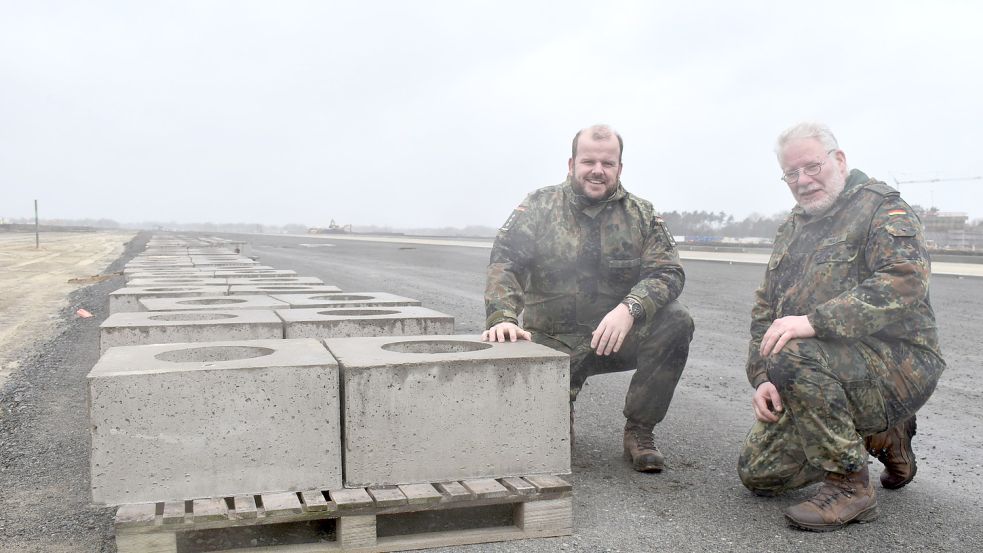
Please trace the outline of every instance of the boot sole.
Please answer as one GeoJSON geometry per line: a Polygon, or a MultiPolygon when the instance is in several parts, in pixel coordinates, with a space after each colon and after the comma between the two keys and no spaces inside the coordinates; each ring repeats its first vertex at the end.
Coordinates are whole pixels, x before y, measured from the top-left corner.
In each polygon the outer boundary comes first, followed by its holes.
{"type": "Polygon", "coordinates": [[[639,465],[634,462],[629,451],[625,450],[623,453],[623,458],[627,461],[631,462],[634,470],[638,472],[651,473],[658,473],[662,472],[664,468],[664,464],[645,464],[639,465]]]}
{"type": "Polygon", "coordinates": [[[879,506],[876,504],[859,513],[853,519],[838,524],[814,525],[797,521],[785,514],[785,518],[789,526],[802,530],[816,532],[827,532],[841,529],[852,523],[858,523],[862,524],[876,520],[879,515],[879,506]]]}

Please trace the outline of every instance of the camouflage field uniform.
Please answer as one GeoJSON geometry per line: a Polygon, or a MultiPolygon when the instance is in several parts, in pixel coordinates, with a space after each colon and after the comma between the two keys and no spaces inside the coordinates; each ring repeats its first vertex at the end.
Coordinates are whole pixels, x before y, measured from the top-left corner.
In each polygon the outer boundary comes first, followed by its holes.
{"type": "Polygon", "coordinates": [[[747,488],[763,493],[778,493],[822,480],[827,472],[846,474],[857,471],[868,463],[862,437],[885,430],[912,416],[930,396],[945,365],[939,349],[936,324],[928,293],[930,263],[919,219],[894,189],[853,169],[839,198],[826,214],[810,218],[797,206],[779,229],[763,285],[758,289],[753,310],[747,375],[754,388],[768,380],[777,387],[785,410],[777,423],[756,422],[746,438],[738,465],[741,478],[747,488]],[[816,338],[791,340],[779,353],[764,359],[758,354],[762,336],[776,318],[805,314],[816,331],[816,338]]]}
{"type": "Polygon", "coordinates": [[[571,354],[571,396],[573,400],[589,375],[635,369],[626,399],[625,416],[636,423],[654,424],[663,420],[687,358],[694,325],[685,307],[675,301],[683,289],[684,275],[671,235],[649,203],[629,193],[620,185],[610,199],[591,205],[574,193],[569,178],[565,183],[536,190],[519,205],[500,230],[491,253],[485,297],[488,328],[505,321],[517,323],[521,312],[524,328],[532,333],[534,341],[571,354]],[[618,353],[607,357],[594,355],[590,347],[591,334],[603,317],[629,295],[640,301],[646,315],[636,322],[618,353]]]}

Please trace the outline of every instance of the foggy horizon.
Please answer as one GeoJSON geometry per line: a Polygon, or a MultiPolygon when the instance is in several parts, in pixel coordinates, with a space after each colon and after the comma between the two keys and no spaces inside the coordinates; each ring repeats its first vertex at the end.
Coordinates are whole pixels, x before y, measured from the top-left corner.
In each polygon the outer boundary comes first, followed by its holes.
{"type": "Polygon", "coordinates": [[[625,139],[623,184],[661,211],[723,211],[739,220],[755,213],[769,218],[794,206],[772,150],[779,131],[801,120],[821,120],[833,128],[850,166],[895,186],[910,204],[983,218],[980,145],[983,141],[983,39],[977,29],[983,6],[963,1],[850,3],[837,0],[818,7],[761,2],[632,2],[551,4],[507,1],[337,4],[316,2],[20,3],[0,3],[0,218],[33,218],[33,199],[39,200],[41,219],[111,219],[123,224],[150,222],[327,226],[332,218],[340,225],[415,228],[500,226],[527,192],[564,181],[573,133],[593,123],[611,124],[625,139]]]}

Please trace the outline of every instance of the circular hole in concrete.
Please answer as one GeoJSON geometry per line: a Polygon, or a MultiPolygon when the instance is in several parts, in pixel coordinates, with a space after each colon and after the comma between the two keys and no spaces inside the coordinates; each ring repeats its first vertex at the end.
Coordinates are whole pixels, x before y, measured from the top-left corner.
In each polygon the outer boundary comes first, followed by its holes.
{"type": "Polygon", "coordinates": [[[168,313],[147,317],[151,320],[158,321],[196,321],[221,320],[238,317],[236,315],[217,313],[198,312],[194,313],[168,313]]]}
{"type": "Polygon", "coordinates": [[[428,354],[443,353],[460,353],[484,350],[492,347],[490,343],[463,341],[434,340],[432,341],[420,340],[422,341],[410,341],[389,343],[382,346],[383,350],[401,353],[424,353],[428,354]]]}
{"type": "Polygon", "coordinates": [[[373,296],[342,294],[331,294],[327,295],[323,295],[313,296],[309,299],[316,300],[328,300],[351,301],[356,301],[369,300],[373,299],[373,296]]]}
{"type": "Polygon", "coordinates": [[[243,303],[249,301],[245,299],[219,298],[215,298],[213,299],[180,300],[176,303],[184,305],[223,305],[243,303]]]}
{"type": "Polygon", "coordinates": [[[271,286],[260,286],[257,288],[264,290],[277,290],[281,291],[286,290],[308,290],[311,288],[308,286],[299,286],[277,285],[271,286]]]}
{"type": "Polygon", "coordinates": [[[401,313],[397,310],[375,309],[332,309],[330,310],[320,311],[319,314],[333,316],[353,316],[376,315],[391,315],[401,313]]]}
{"type": "Polygon", "coordinates": [[[275,350],[269,348],[245,346],[205,346],[201,347],[168,351],[155,355],[156,360],[171,362],[220,362],[255,358],[273,354],[275,350]]]}
{"type": "Polygon", "coordinates": [[[149,292],[167,292],[184,291],[193,290],[193,288],[183,287],[173,287],[171,288],[145,288],[144,291],[149,292]]]}

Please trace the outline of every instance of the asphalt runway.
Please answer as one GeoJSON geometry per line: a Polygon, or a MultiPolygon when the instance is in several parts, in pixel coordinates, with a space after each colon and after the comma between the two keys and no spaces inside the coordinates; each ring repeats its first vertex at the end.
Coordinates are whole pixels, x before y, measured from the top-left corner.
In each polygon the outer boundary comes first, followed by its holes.
{"type": "MultiPolygon", "coordinates": [[[[622,405],[630,374],[621,373],[591,378],[576,404],[577,443],[573,453],[574,535],[567,538],[460,547],[459,551],[479,552],[600,551],[642,552],[655,551],[983,551],[983,443],[983,378],[980,374],[983,358],[977,349],[982,334],[983,278],[936,275],[931,290],[949,367],[933,397],[920,413],[914,445],[920,469],[914,482],[898,492],[878,489],[882,515],[877,521],[822,535],[786,529],[781,509],[812,495],[812,488],[780,498],[765,499],[752,495],[741,486],[735,467],[739,446],[753,419],[749,403],[752,391],[744,373],[751,297],[765,269],[760,265],[688,260],[686,289],[681,299],[689,307],[697,325],[689,361],[666,420],[656,430],[657,441],[667,458],[667,470],[661,474],[636,474],[621,457],[622,405]]],[[[420,299],[425,307],[455,315],[458,334],[478,334],[483,328],[483,291],[488,249],[462,246],[342,240],[321,237],[249,235],[250,253],[268,265],[318,277],[349,292],[380,291],[420,299]]],[[[873,460],[872,476],[882,468],[873,460]]]]}

